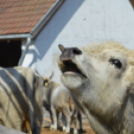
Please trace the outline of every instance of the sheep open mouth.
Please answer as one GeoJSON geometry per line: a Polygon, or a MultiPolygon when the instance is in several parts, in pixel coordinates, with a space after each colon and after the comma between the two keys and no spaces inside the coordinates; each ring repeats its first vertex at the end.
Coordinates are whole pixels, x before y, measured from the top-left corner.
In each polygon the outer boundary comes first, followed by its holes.
{"type": "Polygon", "coordinates": [[[84,77],[86,77],[80,70],[75,63],[74,63],[70,61],[64,61],[63,63],[65,67],[64,68],[62,71],[64,74],[71,74],[71,73],[83,76],[84,77]]]}

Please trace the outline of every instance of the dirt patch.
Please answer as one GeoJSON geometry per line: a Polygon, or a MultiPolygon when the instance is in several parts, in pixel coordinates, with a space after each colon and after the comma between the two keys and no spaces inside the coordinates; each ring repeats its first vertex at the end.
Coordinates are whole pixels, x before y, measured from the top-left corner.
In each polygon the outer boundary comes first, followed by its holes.
{"type": "MultiPolygon", "coordinates": [[[[48,113],[45,112],[44,117],[43,127],[41,133],[42,134],[64,134],[66,133],[62,131],[62,125],[61,120],[59,120],[60,128],[59,126],[57,131],[50,131],[50,125],[51,121],[48,113]]],[[[90,125],[86,117],[84,115],[82,118],[83,132],[79,132],[79,134],[95,134],[91,127],[90,126],[90,125]]],[[[73,132],[73,128],[71,128],[71,132],[73,132]]]]}
{"type": "MultiPolygon", "coordinates": [[[[43,127],[41,133],[42,134],[64,134],[62,133],[66,134],[62,131],[62,127],[59,127],[57,131],[50,131],[50,127],[47,125],[43,127]]],[[[79,134],[95,134],[93,130],[91,128],[89,124],[90,123],[84,123],[83,126],[83,132],[79,132],[79,134]]],[[[73,128],[71,128],[71,133],[73,130],[73,128]]]]}

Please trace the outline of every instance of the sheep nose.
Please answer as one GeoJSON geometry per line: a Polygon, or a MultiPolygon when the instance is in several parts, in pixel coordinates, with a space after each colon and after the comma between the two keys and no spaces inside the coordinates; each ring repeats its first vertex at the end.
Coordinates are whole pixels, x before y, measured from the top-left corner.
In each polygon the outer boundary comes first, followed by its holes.
{"type": "Polygon", "coordinates": [[[76,47],[66,48],[65,49],[63,45],[59,45],[59,49],[60,49],[62,53],[60,57],[61,61],[67,61],[72,59],[72,57],[73,59],[75,55],[81,55],[82,53],[83,52],[76,47]]]}

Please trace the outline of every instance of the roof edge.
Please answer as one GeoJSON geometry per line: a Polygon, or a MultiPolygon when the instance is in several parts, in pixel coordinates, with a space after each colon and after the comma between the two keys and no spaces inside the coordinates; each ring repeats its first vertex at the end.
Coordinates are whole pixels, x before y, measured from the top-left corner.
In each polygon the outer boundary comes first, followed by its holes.
{"type": "Polygon", "coordinates": [[[31,37],[30,38],[32,37],[31,34],[9,34],[7,35],[0,35],[0,39],[19,39],[31,37]]]}
{"type": "Polygon", "coordinates": [[[44,16],[32,30],[30,33],[31,33],[32,38],[36,37],[37,35],[48,22],[51,18],[56,12],[63,3],[65,0],[57,0],[56,2],[44,16]]]}

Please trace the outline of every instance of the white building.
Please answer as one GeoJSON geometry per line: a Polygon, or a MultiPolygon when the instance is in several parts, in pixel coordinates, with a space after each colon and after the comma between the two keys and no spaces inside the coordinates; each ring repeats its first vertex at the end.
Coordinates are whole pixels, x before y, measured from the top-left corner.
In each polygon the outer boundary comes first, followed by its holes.
{"type": "MultiPolygon", "coordinates": [[[[7,37],[14,36],[14,39],[20,38],[23,52],[21,56],[20,63],[23,66],[31,66],[37,69],[41,75],[49,76],[53,70],[54,72],[54,80],[59,81],[60,77],[59,76],[59,71],[56,65],[57,52],[59,54],[58,44],[62,44],[67,47],[75,46],[80,47],[89,43],[94,42],[96,43],[108,41],[115,41],[120,43],[124,45],[130,49],[134,49],[134,11],[132,5],[129,0],[82,0],[49,0],[49,2],[53,2],[52,6],[50,6],[46,13],[43,14],[44,17],[38,21],[37,26],[36,24],[30,32],[30,30],[26,33],[17,34],[9,33],[5,35],[0,35],[0,39],[6,39],[7,42],[10,42],[11,39],[7,37]],[[25,56],[25,51],[27,47],[28,50],[25,56]],[[23,59],[24,56],[24,61],[23,59]]],[[[41,1],[45,3],[46,0],[38,0],[41,1]]],[[[132,4],[134,2],[131,0],[132,4]]],[[[45,4],[44,9],[45,11],[45,4]]],[[[1,19],[1,14],[0,17],[1,19]]]]}

